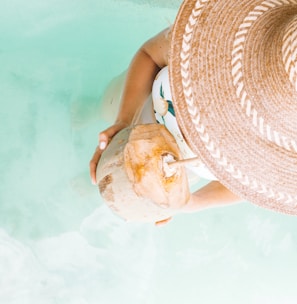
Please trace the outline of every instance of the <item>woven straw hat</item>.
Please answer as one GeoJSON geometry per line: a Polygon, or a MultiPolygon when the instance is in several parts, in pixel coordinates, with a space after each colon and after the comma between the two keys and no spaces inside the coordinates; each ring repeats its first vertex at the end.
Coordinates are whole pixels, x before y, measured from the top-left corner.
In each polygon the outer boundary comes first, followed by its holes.
{"type": "Polygon", "coordinates": [[[179,125],[190,146],[200,157],[222,184],[241,197],[263,207],[290,214],[297,214],[297,0],[269,0],[265,1],[251,0],[187,0],[182,4],[172,30],[172,42],[170,52],[169,69],[172,93],[179,125]]]}

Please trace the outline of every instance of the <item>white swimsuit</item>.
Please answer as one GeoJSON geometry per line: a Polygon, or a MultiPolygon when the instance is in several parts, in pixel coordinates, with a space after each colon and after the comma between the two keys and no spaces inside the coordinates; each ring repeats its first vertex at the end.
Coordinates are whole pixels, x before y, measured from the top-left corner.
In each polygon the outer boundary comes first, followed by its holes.
{"type": "MultiPolygon", "coordinates": [[[[168,67],[164,67],[158,74],[155,79],[153,84],[152,91],[152,96],[155,115],[157,122],[165,125],[175,138],[180,149],[184,159],[196,157],[196,156],[190,148],[183,137],[176,120],[173,104],[169,81],[168,67]]],[[[187,166],[189,169],[202,178],[210,180],[218,180],[208,169],[203,163],[198,161],[194,166],[187,166]]]]}

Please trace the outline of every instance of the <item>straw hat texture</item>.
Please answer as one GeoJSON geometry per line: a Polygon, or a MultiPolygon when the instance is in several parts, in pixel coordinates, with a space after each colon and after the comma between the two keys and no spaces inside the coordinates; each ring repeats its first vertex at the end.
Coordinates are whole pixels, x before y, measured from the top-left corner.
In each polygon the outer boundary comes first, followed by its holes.
{"type": "Polygon", "coordinates": [[[173,27],[169,64],[170,83],[177,117],[181,130],[190,146],[222,184],[241,197],[263,207],[288,214],[297,215],[297,0],[186,0],[182,4],[173,27]]]}

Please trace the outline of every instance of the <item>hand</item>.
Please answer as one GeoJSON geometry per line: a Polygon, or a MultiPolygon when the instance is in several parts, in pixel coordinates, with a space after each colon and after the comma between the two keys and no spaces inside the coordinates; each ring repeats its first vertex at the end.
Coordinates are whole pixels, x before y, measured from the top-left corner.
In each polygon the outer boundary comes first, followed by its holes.
{"type": "Polygon", "coordinates": [[[90,174],[91,180],[94,185],[98,184],[97,183],[96,178],[96,169],[101,156],[101,155],[113,137],[115,135],[120,131],[126,127],[128,126],[128,124],[123,122],[116,122],[115,124],[106,129],[100,133],[99,134],[99,142],[97,147],[96,148],[92,158],[89,164],[90,174]]]}
{"type": "Polygon", "coordinates": [[[155,226],[159,226],[159,227],[164,225],[168,223],[168,222],[172,220],[172,217],[169,217],[169,218],[156,222],[155,221],[155,226]]]}

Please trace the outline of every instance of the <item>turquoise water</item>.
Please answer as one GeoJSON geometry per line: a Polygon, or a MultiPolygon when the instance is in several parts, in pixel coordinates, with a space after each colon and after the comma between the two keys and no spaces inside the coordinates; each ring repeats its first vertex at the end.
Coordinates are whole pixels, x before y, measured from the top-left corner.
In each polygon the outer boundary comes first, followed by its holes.
{"type": "Polygon", "coordinates": [[[0,165],[1,172],[0,199],[0,304],[114,304],[125,303],[134,304],[185,303],[189,304],[236,303],[296,303],[297,219],[259,208],[247,203],[178,216],[165,227],[157,228],[152,225],[128,224],[115,217],[100,199],[97,188],[91,185],[88,174],[88,162],[97,143],[97,134],[108,122],[98,120],[100,99],[108,82],[126,68],[133,54],[143,41],[173,22],[180,1],[100,1],[66,0],[38,1],[2,0],[0,14],[0,90],[1,94],[0,165]]]}

